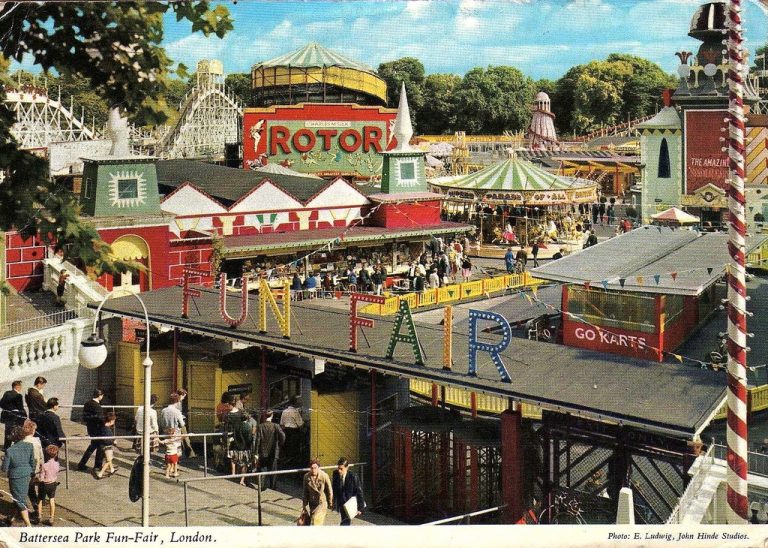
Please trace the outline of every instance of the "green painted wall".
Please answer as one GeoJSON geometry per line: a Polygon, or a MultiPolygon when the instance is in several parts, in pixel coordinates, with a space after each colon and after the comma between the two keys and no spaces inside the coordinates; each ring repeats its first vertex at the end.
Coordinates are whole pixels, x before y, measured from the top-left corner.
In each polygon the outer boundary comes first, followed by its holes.
{"type": "Polygon", "coordinates": [[[120,216],[142,214],[156,214],[160,212],[160,199],[158,189],[155,160],[151,159],[126,159],[85,161],[80,199],[84,214],[94,216],[120,216]]]}
{"type": "Polygon", "coordinates": [[[424,192],[428,191],[425,173],[425,161],[423,152],[390,152],[382,155],[384,159],[382,173],[382,192],[392,194],[408,192],[424,192]]]}
{"type": "Polygon", "coordinates": [[[670,130],[655,130],[651,132],[644,132],[641,136],[641,153],[642,161],[645,165],[642,170],[642,190],[641,197],[642,219],[643,223],[649,223],[651,215],[656,213],[661,209],[666,209],[673,206],[679,207],[681,202],[682,182],[682,136],[680,132],[675,133],[670,130]],[[658,178],[658,173],[661,143],[666,138],[669,155],[670,165],[670,178],[658,178]]]}

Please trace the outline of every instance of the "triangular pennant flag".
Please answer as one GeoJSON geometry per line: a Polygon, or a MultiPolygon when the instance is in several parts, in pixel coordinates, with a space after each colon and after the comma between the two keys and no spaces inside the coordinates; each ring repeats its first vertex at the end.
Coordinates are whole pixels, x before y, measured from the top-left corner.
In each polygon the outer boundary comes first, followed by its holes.
{"type": "Polygon", "coordinates": [[[526,293],[523,293],[524,296],[529,303],[530,304],[532,304],[532,300],[530,296],[526,293]]]}
{"type": "Polygon", "coordinates": [[[707,273],[711,275],[711,274],[713,270],[712,266],[707,268],[707,273]]]}
{"type": "Polygon", "coordinates": [[[672,354],[676,360],[677,359],[680,363],[683,363],[683,357],[681,355],[677,354],[672,354]]]}
{"type": "Polygon", "coordinates": [[[626,280],[625,278],[619,278],[619,283],[622,288],[624,288],[626,280]]]}
{"type": "Polygon", "coordinates": [[[672,272],[671,275],[672,280],[675,281],[677,277],[678,273],[676,272],[672,272]]]}
{"type": "Polygon", "coordinates": [[[532,285],[531,290],[534,297],[537,297],[537,287],[532,285]]]}
{"type": "Polygon", "coordinates": [[[660,280],[660,276],[661,275],[658,274],[654,275],[654,278],[656,285],[659,285],[660,280]]]}
{"type": "Polygon", "coordinates": [[[643,276],[637,276],[636,279],[637,284],[642,286],[644,282],[644,280],[643,276]]]}
{"type": "Polygon", "coordinates": [[[601,282],[604,288],[605,289],[607,290],[608,285],[608,281],[606,280],[604,280],[601,282]]]}

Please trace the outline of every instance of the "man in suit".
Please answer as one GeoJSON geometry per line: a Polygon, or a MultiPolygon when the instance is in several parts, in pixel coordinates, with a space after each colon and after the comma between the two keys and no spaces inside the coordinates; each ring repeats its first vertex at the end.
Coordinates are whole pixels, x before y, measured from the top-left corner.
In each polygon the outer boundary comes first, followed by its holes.
{"type": "MultiPolygon", "coordinates": [[[[281,448],[285,442],[285,434],[280,426],[272,422],[273,414],[272,409],[266,411],[264,421],[257,428],[256,454],[258,455],[258,471],[272,471],[276,470],[281,448]]],[[[270,484],[272,489],[276,489],[276,475],[271,475],[266,483],[270,484]]],[[[262,489],[266,488],[266,484],[262,484],[262,489]]]]}
{"type": "Polygon", "coordinates": [[[43,376],[38,376],[34,382],[34,386],[29,388],[25,398],[29,414],[29,418],[34,421],[37,422],[39,418],[47,409],[46,401],[43,395],[43,390],[48,381],[43,376]]]}
{"type": "Polygon", "coordinates": [[[11,390],[6,391],[0,400],[0,420],[5,426],[5,431],[4,450],[7,450],[11,443],[11,432],[14,427],[22,425],[27,417],[23,402],[22,389],[22,381],[13,381],[11,390]]]}
{"type": "Polygon", "coordinates": [[[359,481],[355,474],[349,470],[348,458],[342,457],[338,461],[337,468],[333,473],[332,482],[334,507],[339,513],[341,518],[340,525],[345,526],[351,525],[352,518],[359,516],[365,507],[365,503],[361,486],[359,481]],[[357,512],[355,516],[348,516],[344,504],[354,497],[357,499],[357,512]]]}
{"type": "MultiPolygon", "coordinates": [[[[104,417],[100,402],[103,398],[103,392],[97,388],[93,393],[93,398],[83,405],[83,419],[86,424],[88,436],[94,437],[100,436],[104,422],[104,417]]],[[[96,471],[101,470],[103,459],[103,453],[99,450],[100,444],[100,440],[92,440],[83,455],[78,465],[78,471],[88,471],[87,463],[93,453],[96,452],[95,462],[94,466],[96,471]]]]}
{"type": "Polygon", "coordinates": [[[54,397],[47,400],[47,410],[40,418],[37,431],[44,449],[48,445],[53,445],[60,447],[64,444],[60,439],[66,437],[62,427],[61,420],[57,413],[59,409],[59,399],[54,397]]]}

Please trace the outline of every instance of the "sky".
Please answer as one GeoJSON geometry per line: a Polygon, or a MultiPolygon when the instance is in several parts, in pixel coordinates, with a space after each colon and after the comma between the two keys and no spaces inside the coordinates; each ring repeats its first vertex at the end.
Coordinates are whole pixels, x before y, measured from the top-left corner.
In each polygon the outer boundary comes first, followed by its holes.
{"type": "MultiPolygon", "coordinates": [[[[234,28],[223,40],[190,33],[190,25],[177,23],[173,17],[167,16],[164,44],[172,58],[192,68],[201,58],[217,58],[223,61],[226,72],[248,72],[253,64],[290,52],[313,40],[376,69],[380,63],[408,56],[419,58],[428,73],[452,73],[462,75],[475,66],[512,65],[534,79],[561,77],[571,66],[605,58],[615,52],[641,56],[657,63],[667,72],[675,72],[679,62],[674,53],[681,50],[696,51],[700,42],[687,36],[690,21],[701,0],[466,0],[314,1],[300,2],[241,0],[225,3],[235,19],[234,28]]],[[[753,51],[768,40],[768,10],[756,0],[742,0],[748,49],[753,51]]]]}
{"type": "MultiPolygon", "coordinates": [[[[255,63],[287,53],[314,41],[376,69],[380,63],[408,56],[420,59],[428,73],[452,73],[460,75],[477,66],[512,65],[534,79],[557,79],[573,66],[605,58],[611,53],[625,53],[640,56],[657,63],[667,72],[675,73],[679,62],[674,52],[683,50],[696,51],[700,42],[687,36],[690,20],[702,0],[397,0],[293,1],[239,0],[225,2],[234,19],[234,29],[223,39],[192,33],[190,23],[176,21],[172,12],[166,15],[164,45],[172,59],[194,70],[197,60],[214,58],[223,61],[225,73],[248,72],[255,63]]],[[[753,51],[768,40],[768,0],[742,0],[747,49],[753,51]]],[[[18,67],[38,72],[29,59],[18,67]]]]}

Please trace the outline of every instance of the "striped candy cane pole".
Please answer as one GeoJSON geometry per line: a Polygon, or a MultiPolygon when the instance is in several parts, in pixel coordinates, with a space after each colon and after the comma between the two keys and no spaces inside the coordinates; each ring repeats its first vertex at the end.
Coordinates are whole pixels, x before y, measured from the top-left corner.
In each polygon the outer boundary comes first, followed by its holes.
{"type": "Polygon", "coordinates": [[[746,235],[744,181],[744,152],[745,118],[743,108],[743,62],[741,12],[741,0],[730,0],[728,4],[727,39],[729,101],[728,118],[729,128],[728,149],[730,174],[729,201],[729,243],[730,264],[728,270],[728,369],[727,420],[728,469],[727,474],[727,520],[729,524],[745,523],[748,517],[747,478],[747,435],[746,342],[747,334],[746,325],[745,244],[746,235]]]}

